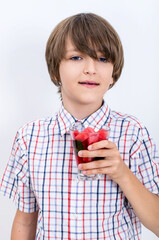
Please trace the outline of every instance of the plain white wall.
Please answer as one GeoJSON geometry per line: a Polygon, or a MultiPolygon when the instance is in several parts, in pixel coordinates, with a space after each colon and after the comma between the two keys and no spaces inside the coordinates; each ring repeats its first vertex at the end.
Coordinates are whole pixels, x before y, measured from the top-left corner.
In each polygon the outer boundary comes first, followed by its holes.
{"type": "MultiPolygon", "coordinates": [[[[116,86],[106,94],[105,98],[112,109],[132,114],[139,118],[148,128],[159,148],[159,109],[158,105],[159,101],[159,85],[158,81],[159,71],[158,65],[159,61],[159,0],[135,0],[131,1],[123,0],[111,0],[113,1],[101,0],[96,1],[88,0],[82,0],[78,1],[72,0],[62,1],[45,0],[47,1],[37,0],[20,1],[16,0],[12,1],[7,0],[1,2],[0,15],[0,116],[0,149],[1,153],[0,166],[0,177],[1,177],[9,157],[11,148],[17,129],[29,121],[39,118],[52,115],[58,108],[60,103],[56,88],[51,82],[48,74],[44,56],[45,52],[45,46],[50,33],[57,23],[66,17],[81,12],[93,12],[102,16],[108,20],[112,24],[119,34],[123,44],[125,55],[125,64],[122,76],[116,86]]],[[[12,202],[0,194],[0,239],[4,240],[8,240],[10,235],[11,226],[16,208],[12,202]]],[[[143,228],[143,240],[154,240],[158,238],[147,229],[143,228]]]]}

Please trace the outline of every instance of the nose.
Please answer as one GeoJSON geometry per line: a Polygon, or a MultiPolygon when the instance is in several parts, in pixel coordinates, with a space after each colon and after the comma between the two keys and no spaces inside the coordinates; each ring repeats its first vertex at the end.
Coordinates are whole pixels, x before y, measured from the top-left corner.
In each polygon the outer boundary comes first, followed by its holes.
{"type": "Polygon", "coordinates": [[[84,74],[87,74],[92,75],[96,74],[96,65],[95,60],[90,57],[88,57],[85,59],[84,66],[84,74]]]}

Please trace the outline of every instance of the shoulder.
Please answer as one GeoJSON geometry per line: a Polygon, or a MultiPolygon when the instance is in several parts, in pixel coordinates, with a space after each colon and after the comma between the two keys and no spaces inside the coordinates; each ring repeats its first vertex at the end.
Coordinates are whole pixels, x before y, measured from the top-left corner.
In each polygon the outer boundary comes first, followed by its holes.
{"type": "Polygon", "coordinates": [[[55,115],[52,117],[43,118],[31,121],[22,126],[18,129],[16,137],[19,142],[23,144],[26,143],[31,140],[36,141],[35,139],[38,137],[43,137],[43,138],[48,135],[51,130],[52,129],[56,128],[56,118],[57,114],[53,114],[55,115]]]}
{"type": "Polygon", "coordinates": [[[111,111],[110,116],[111,122],[111,126],[115,128],[121,135],[121,133],[126,134],[136,139],[136,138],[143,139],[144,136],[149,136],[149,133],[146,127],[143,122],[142,122],[136,117],[132,115],[115,111],[113,111],[115,110],[111,111]]]}
{"type": "Polygon", "coordinates": [[[125,124],[123,123],[135,126],[139,128],[143,128],[144,126],[142,122],[136,117],[132,115],[124,113],[118,112],[113,110],[112,112],[111,110],[110,117],[113,123],[114,122],[119,122],[125,124]]]}

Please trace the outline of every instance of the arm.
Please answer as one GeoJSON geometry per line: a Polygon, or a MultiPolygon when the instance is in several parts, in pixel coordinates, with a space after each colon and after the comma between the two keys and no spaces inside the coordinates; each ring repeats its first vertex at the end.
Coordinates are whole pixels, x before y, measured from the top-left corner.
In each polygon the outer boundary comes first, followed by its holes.
{"type": "Polygon", "coordinates": [[[120,187],[129,201],[135,211],[141,222],[145,227],[149,229],[153,232],[159,237],[159,196],[156,195],[147,190],[144,186],[136,177],[125,164],[125,169],[123,173],[123,177],[121,177],[118,181],[118,183],[120,187]]]}
{"type": "Polygon", "coordinates": [[[11,235],[11,240],[35,240],[36,230],[37,223],[38,211],[37,212],[29,213],[25,213],[18,210],[17,210],[13,223],[11,235]]]}
{"type": "Polygon", "coordinates": [[[147,190],[144,186],[136,177],[130,170],[126,165],[122,159],[118,150],[115,144],[109,141],[104,140],[97,143],[92,144],[89,148],[90,151],[84,150],[79,152],[79,156],[86,157],[105,157],[105,160],[94,161],[87,163],[78,165],[78,168],[82,170],[84,174],[106,174],[119,185],[122,190],[135,211],[137,215],[141,222],[144,226],[152,231],[159,237],[159,196],[156,195],[147,190]]]}

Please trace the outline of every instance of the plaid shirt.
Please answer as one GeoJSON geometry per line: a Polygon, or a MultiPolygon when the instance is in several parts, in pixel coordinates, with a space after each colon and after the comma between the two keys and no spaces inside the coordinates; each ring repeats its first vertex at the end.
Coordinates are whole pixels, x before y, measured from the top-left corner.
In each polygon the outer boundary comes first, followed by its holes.
{"type": "MultiPolygon", "coordinates": [[[[117,240],[132,239],[140,239],[141,235],[141,224],[133,209],[124,195],[119,186],[106,175],[103,175],[103,179],[91,181],[77,181],[77,167],[69,132],[69,128],[76,120],[73,116],[66,111],[62,105],[59,111],[54,117],[35,121],[27,124],[18,131],[14,142],[10,158],[2,179],[0,190],[16,201],[19,210],[30,213],[39,210],[38,222],[36,238],[38,240],[46,239],[95,240],[113,239],[117,240]]],[[[149,135],[147,129],[135,118],[125,114],[121,114],[111,110],[105,102],[100,109],[82,121],[85,127],[89,125],[96,129],[104,125],[110,126],[111,130],[110,135],[110,141],[116,143],[124,162],[144,185],[148,189],[155,194],[159,194],[159,172],[158,157],[156,153],[156,147],[149,135]]]]}

